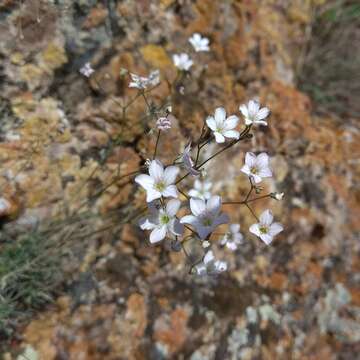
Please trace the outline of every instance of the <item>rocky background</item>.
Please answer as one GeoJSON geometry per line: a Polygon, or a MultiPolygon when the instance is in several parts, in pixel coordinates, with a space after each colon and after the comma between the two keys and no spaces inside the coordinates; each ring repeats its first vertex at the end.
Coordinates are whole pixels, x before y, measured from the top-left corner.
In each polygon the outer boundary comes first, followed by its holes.
{"type": "MultiPolygon", "coordinates": [[[[1,196],[9,206],[1,206],[0,269],[0,349],[4,359],[193,359],[356,359],[360,351],[359,222],[360,199],[359,180],[359,108],[355,93],[360,87],[356,76],[360,67],[354,60],[359,48],[359,7],[353,2],[262,0],[177,0],[99,1],[91,0],[27,1],[1,0],[0,5],[0,154],[1,196]],[[135,223],[136,210],[144,204],[144,193],[121,175],[136,170],[154,150],[155,138],[144,101],[137,99],[124,115],[120,106],[137,94],[121,74],[122,67],[143,76],[153,69],[160,69],[162,82],[148,97],[158,106],[164,99],[171,102],[177,122],[161,141],[158,154],[165,162],[180,153],[187,141],[197,139],[204,118],[222,105],[230,113],[238,113],[238,106],[256,96],[272,111],[268,127],[257,128],[252,139],[236,146],[210,163],[206,169],[216,191],[228,200],[241,199],[247,191],[247,179],[240,173],[245,151],[268,151],[276,177],[266,182],[266,189],[286,192],[284,201],[256,202],[255,211],[271,207],[286,229],[269,247],[246,231],[253,220],[245,208],[233,206],[226,209],[234,222],[241,222],[245,242],[236,253],[220,252],[230,263],[230,271],[218,277],[199,278],[188,274],[189,266],[182,253],[173,252],[166,243],[151,248],[135,223]],[[190,50],[187,38],[197,31],[211,39],[211,52],[196,54],[192,71],[170,95],[168,85],[177,77],[170,55],[190,50]],[[79,74],[79,69],[89,60],[96,71],[90,80],[79,74]],[[338,38],[336,30],[341,27],[345,29],[338,38]]],[[[183,188],[191,188],[191,179],[183,188]]]]}

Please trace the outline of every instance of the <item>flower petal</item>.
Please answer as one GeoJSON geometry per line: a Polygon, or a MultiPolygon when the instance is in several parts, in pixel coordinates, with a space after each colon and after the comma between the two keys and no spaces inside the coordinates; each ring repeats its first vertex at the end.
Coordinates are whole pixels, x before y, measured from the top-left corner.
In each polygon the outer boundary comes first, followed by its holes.
{"type": "Polygon", "coordinates": [[[227,130],[223,132],[223,136],[227,138],[230,138],[239,139],[240,134],[239,133],[238,131],[232,130],[227,130]]]}
{"type": "Polygon", "coordinates": [[[265,168],[260,168],[260,169],[258,173],[258,174],[261,178],[272,177],[272,172],[270,168],[268,167],[263,167],[265,168]]]}
{"type": "Polygon", "coordinates": [[[274,223],[272,223],[269,229],[269,233],[271,236],[275,236],[284,230],[283,226],[280,223],[276,222],[274,223]]]}
{"type": "Polygon", "coordinates": [[[198,216],[204,212],[205,212],[206,208],[205,202],[203,200],[194,198],[191,198],[190,201],[190,208],[193,215],[198,216]]]}
{"type": "Polygon", "coordinates": [[[256,120],[262,120],[264,119],[269,115],[270,111],[267,107],[263,107],[265,108],[262,108],[258,111],[256,116],[256,120]]]}
{"type": "Polygon", "coordinates": [[[196,216],[191,215],[187,215],[185,216],[180,219],[180,223],[184,224],[188,224],[193,225],[199,221],[197,220],[196,216]]]}
{"type": "Polygon", "coordinates": [[[261,232],[260,231],[260,227],[258,223],[251,225],[249,229],[250,232],[257,236],[260,236],[261,232]]]}
{"type": "Polygon", "coordinates": [[[262,241],[265,242],[266,245],[269,245],[273,240],[273,236],[272,236],[269,234],[260,234],[260,236],[259,236],[262,241]]]}
{"type": "Polygon", "coordinates": [[[156,182],[162,179],[164,173],[164,169],[162,163],[158,160],[152,160],[149,167],[149,173],[150,175],[155,181],[156,182]]]}
{"type": "Polygon", "coordinates": [[[221,213],[220,216],[218,216],[215,220],[213,225],[216,226],[217,226],[228,223],[229,221],[229,216],[227,214],[223,213],[221,213]]]}
{"type": "Polygon", "coordinates": [[[139,221],[139,225],[142,230],[151,230],[155,228],[156,226],[157,225],[153,223],[147,218],[141,218],[139,221]]]}
{"type": "Polygon", "coordinates": [[[209,250],[205,255],[203,260],[204,264],[208,264],[210,262],[215,259],[214,255],[212,250],[209,250]]]}
{"type": "Polygon", "coordinates": [[[152,189],[154,185],[154,181],[152,177],[148,175],[145,174],[141,174],[135,177],[135,182],[137,183],[141,186],[146,190],[152,189]]]}
{"type": "Polygon", "coordinates": [[[235,234],[239,232],[240,230],[240,224],[231,224],[230,223],[229,228],[232,234],[235,234]]]}
{"type": "Polygon", "coordinates": [[[219,196],[212,196],[206,203],[206,210],[214,215],[216,215],[219,213],[221,206],[221,197],[219,196]]]}
{"type": "Polygon", "coordinates": [[[207,127],[208,126],[211,130],[215,131],[217,127],[216,124],[215,120],[213,116],[209,116],[206,120],[207,127]]]}
{"type": "Polygon", "coordinates": [[[251,175],[251,172],[249,166],[245,164],[241,169],[241,173],[242,172],[249,176],[251,175]]]}
{"type": "Polygon", "coordinates": [[[260,218],[260,223],[263,225],[270,226],[273,221],[273,216],[272,212],[268,209],[261,214],[259,220],[260,218]]]}
{"type": "Polygon", "coordinates": [[[257,159],[256,155],[255,154],[251,152],[247,152],[245,156],[245,164],[250,168],[256,165],[257,159]]]}
{"type": "Polygon", "coordinates": [[[177,189],[175,185],[170,185],[165,188],[166,189],[162,192],[162,196],[167,197],[172,197],[177,198],[178,196],[178,194],[177,189]]]}
{"type": "Polygon", "coordinates": [[[248,109],[250,117],[252,115],[256,115],[260,108],[260,106],[259,102],[258,102],[254,100],[250,100],[248,104],[248,109]]]}
{"type": "Polygon", "coordinates": [[[158,191],[154,189],[147,189],[147,196],[146,200],[148,203],[153,201],[153,200],[161,198],[161,193],[158,191]]]}
{"type": "Polygon", "coordinates": [[[164,239],[166,235],[166,225],[163,225],[163,226],[155,228],[150,234],[150,243],[156,243],[164,239]]]}
{"type": "Polygon", "coordinates": [[[182,225],[179,220],[175,218],[176,219],[171,220],[170,225],[169,223],[169,228],[170,232],[176,236],[180,236],[183,235],[184,229],[183,223],[182,225]]]}
{"type": "Polygon", "coordinates": [[[232,115],[225,120],[224,127],[225,130],[231,130],[236,127],[239,120],[238,116],[232,115]]]}
{"type": "Polygon", "coordinates": [[[204,239],[212,232],[214,228],[211,226],[203,226],[203,225],[199,223],[195,223],[194,226],[200,238],[200,239],[204,239]]]}
{"type": "Polygon", "coordinates": [[[264,152],[262,153],[260,153],[256,158],[256,163],[260,168],[264,167],[268,167],[269,165],[269,156],[264,152]]]}
{"type": "Polygon", "coordinates": [[[215,113],[215,121],[217,125],[221,125],[221,127],[224,123],[226,118],[226,112],[224,108],[222,107],[218,107],[220,108],[216,108],[215,113]]]}
{"type": "Polygon", "coordinates": [[[180,169],[178,167],[174,166],[170,166],[165,169],[163,176],[164,181],[166,185],[170,185],[174,183],[178,174],[180,169]]]}
{"type": "Polygon", "coordinates": [[[166,206],[166,212],[170,217],[174,217],[176,215],[180,208],[181,204],[180,200],[176,199],[172,199],[170,200],[169,200],[166,206]]]}
{"type": "Polygon", "coordinates": [[[225,139],[223,135],[218,132],[214,132],[215,140],[218,143],[224,143],[225,141],[225,139]]]}
{"type": "Polygon", "coordinates": [[[245,118],[248,118],[249,115],[247,106],[244,104],[242,105],[240,105],[239,109],[242,114],[245,118]]]}

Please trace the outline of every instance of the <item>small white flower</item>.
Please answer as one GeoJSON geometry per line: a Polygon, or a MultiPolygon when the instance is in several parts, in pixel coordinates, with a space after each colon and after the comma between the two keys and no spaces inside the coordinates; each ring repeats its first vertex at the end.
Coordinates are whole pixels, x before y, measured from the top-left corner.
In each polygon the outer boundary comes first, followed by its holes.
{"type": "Polygon", "coordinates": [[[237,116],[233,115],[226,118],[226,112],[224,108],[220,107],[215,110],[214,116],[209,116],[206,120],[207,125],[213,132],[217,143],[221,143],[225,142],[225,138],[230,138],[239,139],[239,131],[233,130],[237,125],[239,119],[237,116]]]}
{"type": "Polygon", "coordinates": [[[212,186],[212,182],[205,181],[203,182],[197,179],[196,179],[194,183],[194,188],[189,191],[188,194],[190,197],[197,198],[204,200],[206,200],[210,199],[211,195],[210,190],[212,186]]]}
{"type": "Polygon", "coordinates": [[[250,100],[247,105],[244,104],[239,107],[239,109],[245,118],[245,124],[248,125],[255,123],[253,124],[258,124],[267,126],[268,125],[266,120],[265,120],[268,115],[269,115],[270,111],[267,107],[261,108],[259,102],[258,102],[254,100],[250,100]]]}
{"type": "Polygon", "coordinates": [[[263,178],[272,177],[272,172],[269,165],[269,156],[265,153],[261,153],[257,156],[251,152],[247,152],[245,156],[245,165],[241,169],[241,171],[253,179],[256,184],[261,182],[263,178]]]}
{"type": "Polygon", "coordinates": [[[238,224],[231,224],[230,223],[229,228],[230,231],[226,234],[225,235],[220,242],[221,245],[226,246],[229,250],[233,251],[237,250],[238,246],[238,245],[242,244],[243,240],[243,236],[240,232],[240,225],[238,224]]]}
{"type": "Polygon", "coordinates": [[[3,197],[0,197],[0,212],[4,212],[8,210],[11,206],[10,202],[3,197]]]}
{"type": "Polygon", "coordinates": [[[174,184],[177,176],[179,172],[179,168],[175,166],[169,166],[164,170],[163,164],[158,160],[152,160],[149,166],[149,175],[143,174],[136,176],[135,182],[141,185],[147,192],[147,196],[146,201],[149,202],[162,197],[172,197],[177,198],[178,196],[177,188],[174,184]]]}
{"type": "Polygon", "coordinates": [[[150,73],[148,77],[142,77],[132,73],[130,73],[131,79],[132,80],[129,84],[129,88],[137,88],[143,90],[147,88],[149,86],[155,86],[159,84],[160,82],[160,74],[159,70],[155,70],[151,72],[150,73]]]}
{"type": "Polygon", "coordinates": [[[249,231],[257,236],[268,245],[272,242],[274,237],[283,230],[283,226],[279,223],[273,221],[273,213],[269,210],[265,210],[261,215],[259,219],[261,222],[254,224],[250,226],[249,231]]]}
{"type": "Polygon", "coordinates": [[[200,199],[190,198],[190,208],[193,215],[188,215],[181,218],[180,222],[189,224],[193,226],[201,239],[205,239],[208,235],[212,233],[217,226],[227,223],[229,219],[227,215],[223,213],[220,213],[221,207],[221,196],[212,196],[209,200],[205,201],[200,199]]]}
{"type": "Polygon", "coordinates": [[[275,192],[277,193],[272,193],[271,196],[273,199],[280,201],[282,200],[284,196],[284,192],[280,193],[279,193],[275,192]]]}
{"type": "Polygon", "coordinates": [[[191,67],[193,65],[193,61],[190,59],[189,55],[185,53],[180,53],[182,54],[174,54],[173,57],[173,62],[175,66],[181,70],[188,71],[191,67]]]}
{"type": "Polygon", "coordinates": [[[211,245],[210,242],[205,240],[205,241],[202,242],[202,246],[203,248],[207,248],[211,245]]]}
{"type": "Polygon", "coordinates": [[[194,163],[191,157],[191,142],[185,149],[182,155],[182,159],[184,166],[186,169],[192,176],[196,176],[200,175],[200,171],[196,170],[194,167],[194,163]]]}
{"type": "Polygon", "coordinates": [[[88,62],[86,63],[85,63],[83,67],[79,70],[80,73],[86,77],[90,77],[95,70],[92,68],[90,63],[88,62]]]}
{"type": "Polygon", "coordinates": [[[202,262],[195,266],[195,271],[197,275],[214,275],[218,274],[227,270],[227,263],[223,261],[219,260],[216,260],[212,250],[209,250],[205,255],[202,261],[202,262]]]}
{"type": "Polygon", "coordinates": [[[161,117],[157,120],[156,124],[158,129],[164,131],[170,129],[171,129],[172,124],[170,119],[169,116],[167,117],[161,117]]]}
{"type": "Polygon", "coordinates": [[[180,208],[181,202],[177,199],[170,199],[167,204],[165,208],[160,208],[158,209],[155,205],[151,203],[149,207],[150,211],[150,215],[148,218],[144,218],[140,220],[140,225],[141,229],[146,230],[152,230],[149,239],[151,243],[156,243],[164,239],[168,234],[170,235],[179,236],[183,234],[184,228],[183,226],[176,217],[176,215],[180,208]]]}
{"type": "Polygon", "coordinates": [[[197,33],[194,33],[189,39],[189,41],[194,48],[196,52],[207,51],[209,51],[209,39],[205,37],[202,37],[201,34],[197,33]]]}

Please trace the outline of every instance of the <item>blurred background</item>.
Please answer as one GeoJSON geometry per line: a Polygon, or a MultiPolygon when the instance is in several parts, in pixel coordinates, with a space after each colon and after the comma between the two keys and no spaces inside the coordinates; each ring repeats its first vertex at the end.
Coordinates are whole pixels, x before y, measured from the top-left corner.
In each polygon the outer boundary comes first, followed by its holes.
{"type": "MultiPolygon", "coordinates": [[[[153,0],[122,1],[68,0],[0,0],[0,353],[5,360],[64,359],[357,359],[360,351],[359,223],[360,9],[359,1],[331,0],[153,0]],[[232,221],[240,223],[245,242],[234,254],[220,249],[217,255],[229,261],[229,271],[217,277],[197,277],[187,274],[190,266],[183,254],[172,251],[168,240],[155,247],[149,246],[146,235],[136,225],[137,210],[144,205],[144,194],[129,178],[121,179],[121,175],[138,169],[154,150],[155,138],[143,99],[136,100],[123,116],[122,106],[136,95],[121,69],[142,75],[159,68],[162,82],[149,96],[151,104],[171,103],[176,121],[160,142],[158,154],[165,163],[178,155],[189,141],[198,139],[204,119],[221,105],[231,114],[239,115],[238,106],[255,97],[272,111],[268,127],[255,128],[253,137],[213,160],[206,168],[214,192],[227,200],[242,199],[248,190],[248,180],[240,172],[246,151],[268,152],[275,177],[264,182],[265,191],[285,192],[284,200],[257,202],[254,208],[258,214],[268,206],[286,229],[268,247],[247,231],[253,220],[245,207],[226,207],[232,221]],[[188,39],[196,31],[210,39],[210,53],[191,53],[195,64],[187,75],[170,94],[170,85],[177,76],[171,54],[191,51],[188,39]],[[83,77],[78,70],[88,61],[96,71],[90,78],[83,77]]],[[[184,189],[192,188],[192,179],[186,180],[184,189]]],[[[209,146],[209,155],[218,148],[214,145],[209,146]]]]}

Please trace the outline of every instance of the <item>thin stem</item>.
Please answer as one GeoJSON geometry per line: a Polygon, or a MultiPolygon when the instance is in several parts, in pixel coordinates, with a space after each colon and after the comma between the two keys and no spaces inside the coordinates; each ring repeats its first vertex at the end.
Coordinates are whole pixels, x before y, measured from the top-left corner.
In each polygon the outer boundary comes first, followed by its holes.
{"type": "Polygon", "coordinates": [[[255,218],[258,222],[260,222],[258,218],[253,210],[248,204],[249,203],[245,203],[245,205],[249,210],[251,213],[255,218]]]}
{"type": "Polygon", "coordinates": [[[160,128],[157,135],[157,137],[155,147],[154,153],[153,156],[153,161],[156,157],[157,151],[160,138],[161,132],[160,128]]]}

